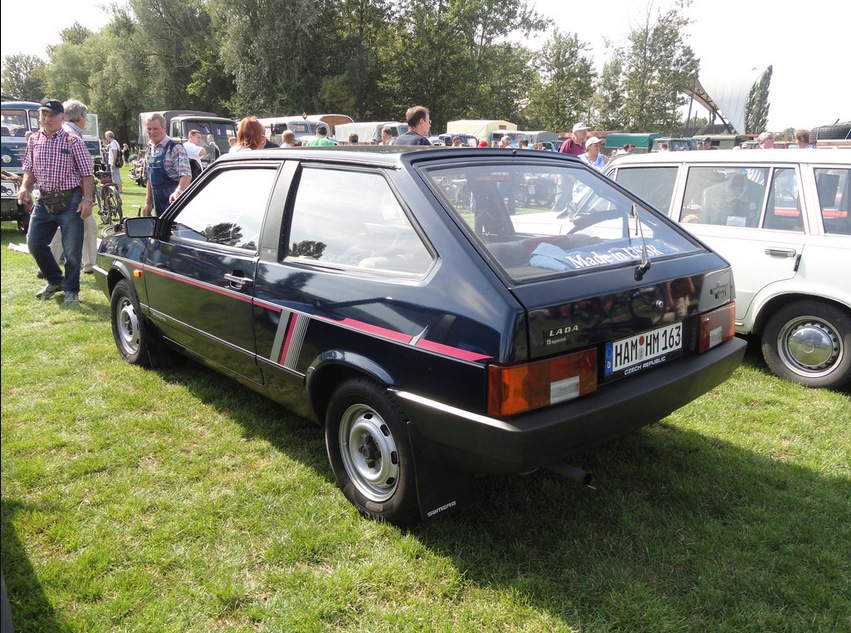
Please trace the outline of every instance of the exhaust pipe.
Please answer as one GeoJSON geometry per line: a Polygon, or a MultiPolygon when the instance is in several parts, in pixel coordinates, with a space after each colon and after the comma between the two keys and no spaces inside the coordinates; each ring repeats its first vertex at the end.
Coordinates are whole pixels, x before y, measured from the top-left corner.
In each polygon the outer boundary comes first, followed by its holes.
{"type": "Polygon", "coordinates": [[[590,488],[593,479],[592,474],[579,468],[563,462],[556,462],[543,467],[549,470],[565,477],[580,484],[590,488]]]}

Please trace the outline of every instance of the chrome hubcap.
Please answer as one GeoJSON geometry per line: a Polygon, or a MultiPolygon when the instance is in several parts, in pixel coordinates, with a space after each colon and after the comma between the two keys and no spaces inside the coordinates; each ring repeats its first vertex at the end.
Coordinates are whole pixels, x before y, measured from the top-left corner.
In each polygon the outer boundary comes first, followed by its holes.
{"type": "Polygon", "coordinates": [[[782,360],[794,371],[799,374],[815,377],[829,373],[841,359],[844,353],[842,342],[836,330],[828,323],[809,316],[804,316],[789,322],[780,333],[778,347],[782,360]]]}

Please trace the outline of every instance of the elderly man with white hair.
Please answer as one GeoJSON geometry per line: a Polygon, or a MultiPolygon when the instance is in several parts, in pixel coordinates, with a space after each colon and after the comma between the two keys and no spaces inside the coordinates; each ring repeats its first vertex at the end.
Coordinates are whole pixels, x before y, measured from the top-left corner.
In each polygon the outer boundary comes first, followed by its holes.
{"type": "Polygon", "coordinates": [[[775,136],[773,132],[765,131],[759,135],[758,140],[758,149],[770,149],[774,148],[775,144],[775,136]]]}

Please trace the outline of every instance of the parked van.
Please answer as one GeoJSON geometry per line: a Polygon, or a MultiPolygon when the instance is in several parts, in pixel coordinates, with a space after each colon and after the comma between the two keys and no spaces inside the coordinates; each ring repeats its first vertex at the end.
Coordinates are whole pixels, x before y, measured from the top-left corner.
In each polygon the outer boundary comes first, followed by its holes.
{"type": "Polygon", "coordinates": [[[276,143],[280,143],[282,139],[282,134],[288,130],[293,132],[299,142],[306,138],[315,136],[319,128],[324,129],[328,138],[333,136],[331,125],[317,118],[300,116],[292,115],[294,116],[273,117],[257,119],[263,126],[267,138],[276,143]]]}
{"type": "Polygon", "coordinates": [[[607,133],[604,138],[605,144],[605,155],[610,157],[617,149],[622,149],[625,144],[635,145],[634,153],[638,154],[650,152],[655,140],[664,136],[659,133],[607,133]]]}
{"type": "Polygon", "coordinates": [[[550,142],[555,142],[558,138],[558,133],[547,131],[522,131],[528,138],[530,145],[531,146],[537,143],[550,142]]]}
{"type": "Polygon", "coordinates": [[[650,152],[659,152],[662,144],[667,144],[668,151],[688,151],[697,149],[697,143],[698,139],[694,137],[660,137],[653,140],[650,152]]]}
{"type": "Polygon", "coordinates": [[[517,124],[503,120],[457,120],[447,122],[447,134],[465,134],[489,141],[492,137],[492,133],[496,131],[517,131],[517,124]]]}
{"type": "Polygon", "coordinates": [[[381,130],[386,127],[390,128],[392,136],[395,138],[408,132],[408,124],[392,121],[388,122],[355,122],[347,124],[337,125],[335,137],[341,141],[347,140],[350,133],[357,133],[360,143],[368,143],[372,140],[381,141],[381,130]]]}
{"type": "Polygon", "coordinates": [[[215,142],[222,154],[228,153],[230,148],[228,137],[236,137],[236,122],[231,119],[220,117],[213,113],[198,111],[176,110],[165,110],[139,113],[139,129],[138,140],[140,148],[144,148],[148,143],[146,124],[148,118],[155,113],[161,114],[165,118],[167,135],[176,142],[182,143],[188,139],[189,132],[196,129],[200,131],[206,142],[207,135],[212,134],[215,142]]]}
{"type": "Polygon", "coordinates": [[[336,137],[336,127],[340,125],[352,123],[354,122],[350,116],[338,114],[311,114],[307,118],[321,121],[328,124],[330,126],[331,136],[336,137]]]}
{"type": "Polygon", "coordinates": [[[699,135],[696,137],[698,141],[708,138],[710,140],[712,149],[730,149],[737,147],[754,138],[754,135],[719,134],[699,135]]]}

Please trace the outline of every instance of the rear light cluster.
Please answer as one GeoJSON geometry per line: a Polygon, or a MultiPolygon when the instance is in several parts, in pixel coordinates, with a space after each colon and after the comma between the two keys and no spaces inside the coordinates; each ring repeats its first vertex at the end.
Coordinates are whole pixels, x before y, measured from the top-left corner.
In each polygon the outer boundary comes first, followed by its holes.
{"type": "Polygon", "coordinates": [[[700,317],[695,348],[697,352],[702,353],[735,336],[735,300],[700,317]]]}
{"type": "Polygon", "coordinates": [[[595,347],[587,350],[551,359],[507,367],[491,364],[488,369],[488,409],[490,414],[496,416],[508,416],[552,405],[594,392],[597,387],[597,352],[595,347]]]}
{"type": "MultiPolygon", "coordinates": [[[[488,412],[494,416],[509,416],[549,406],[592,393],[597,390],[597,348],[590,349],[555,358],[507,367],[492,364],[488,368],[488,412]]],[[[697,352],[702,353],[734,337],[735,333],[735,302],[731,302],[719,308],[700,316],[692,349],[697,352]]]]}

